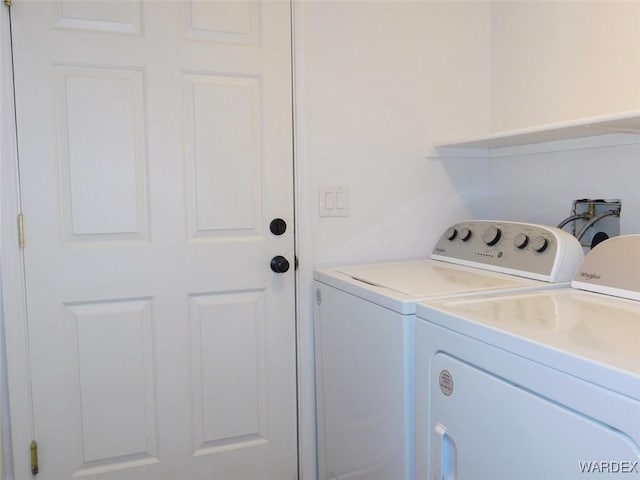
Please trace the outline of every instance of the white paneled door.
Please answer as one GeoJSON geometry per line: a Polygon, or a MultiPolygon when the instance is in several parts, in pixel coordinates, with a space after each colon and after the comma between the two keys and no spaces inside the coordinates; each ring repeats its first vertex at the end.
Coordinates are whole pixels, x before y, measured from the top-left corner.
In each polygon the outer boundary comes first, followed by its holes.
{"type": "Polygon", "coordinates": [[[39,478],[49,480],[79,478],[107,480],[292,479],[297,477],[294,292],[291,49],[290,3],[285,1],[13,1],[11,12],[15,69],[20,185],[26,237],[24,260],[26,323],[8,322],[8,341],[25,336],[24,356],[8,349],[15,478],[30,478],[29,441],[38,441],[39,478]],[[271,271],[271,259],[279,254],[292,265],[284,274],[271,271]],[[270,222],[281,217],[289,227],[279,236],[270,231],[270,222]]]}

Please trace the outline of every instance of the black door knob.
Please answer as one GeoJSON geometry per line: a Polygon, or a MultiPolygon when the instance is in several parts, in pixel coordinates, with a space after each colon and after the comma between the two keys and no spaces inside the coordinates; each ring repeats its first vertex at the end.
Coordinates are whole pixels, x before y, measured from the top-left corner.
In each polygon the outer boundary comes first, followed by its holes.
{"type": "Polygon", "coordinates": [[[270,225],[270,229],[271,233],[278,236],[283,234],[286,232],[287,226],[286,222],[282,219],[280,218],[276,218],[271,221],[270,225]]]}
{"type": "Polygon", "coordinates": [[[288,260],[284,257],[279,255],[272,258],[270,265],[272,271],[276,273],[284,273],[288,271],[290,267],[288,260]]]}

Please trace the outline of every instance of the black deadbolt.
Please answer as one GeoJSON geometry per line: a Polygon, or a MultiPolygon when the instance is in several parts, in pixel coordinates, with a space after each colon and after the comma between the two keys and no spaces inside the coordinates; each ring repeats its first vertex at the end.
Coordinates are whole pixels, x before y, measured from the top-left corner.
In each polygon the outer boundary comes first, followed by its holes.
{"type": "Polygon", "coordinates": [[[278,273],[284,273],[288,271],[290,267],[288,260],[284,257],[279,255],[274,257],[273,257],[271,261],[270,266],[273,272],[278,273]]]}
{"type": "Polygon", "coordinates": [[[287,224],[286,223],[283,219],[279,218],[276,218],[271,221],[270,226],[270,230],[272,234],[277,235],[281,235],[285,233],[287,228],[287,224]]]}

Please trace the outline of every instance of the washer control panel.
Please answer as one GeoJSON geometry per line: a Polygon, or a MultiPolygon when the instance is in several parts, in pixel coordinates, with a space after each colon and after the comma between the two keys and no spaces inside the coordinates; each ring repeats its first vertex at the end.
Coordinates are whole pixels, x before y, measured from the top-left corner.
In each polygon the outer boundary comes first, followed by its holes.
{"type": "Polygon", "coordinates": [[[556,282],[570,281],[577,270],[584,256],[580,242],[570,234],[554,227],[517,222],[473,220],[458,223],[448,227],[441,236],[431,254],[432,259],[439,260],[542,280],[556,282]]]}

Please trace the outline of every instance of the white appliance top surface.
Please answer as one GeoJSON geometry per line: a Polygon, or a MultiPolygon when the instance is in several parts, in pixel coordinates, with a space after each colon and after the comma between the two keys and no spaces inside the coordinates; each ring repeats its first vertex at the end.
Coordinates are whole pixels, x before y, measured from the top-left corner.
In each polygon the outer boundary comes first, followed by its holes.
{"type": "Polygon", "coordinates": [[[546,282],[533,280],[456,265],[441,261],[425,259],[419,260],[339,267],[315,271],[315,279],[324,283],[404,314],[414,314],[416,301],[423,299],[487,293],[496,291],[538,288],[547,288],[554,285],[546,282]]]}
{"type": "Polygon", "coordinates": [[[379,286],[417,298],[434,297],[454,294],[524,286],[539,282],[533,282],[520,278],[488,272],[471,268],[460,267],[443,262],[424,260],[425,261],[404,262],[346,267],[335,269],[339,272],[366,283],[379,286]]]}
{"type": "Polygon", "coordinates": [[[417,306],[418,317],[541,363],[602,385],[610,384],[610,387],[635,398],[640,397],[640,302],[566,288],[552,290],[515,293],[477,299],[455,299],[430,301],[417,306]]]}

